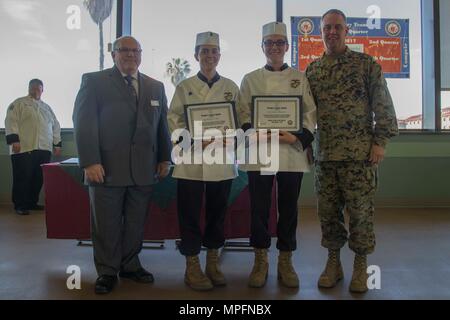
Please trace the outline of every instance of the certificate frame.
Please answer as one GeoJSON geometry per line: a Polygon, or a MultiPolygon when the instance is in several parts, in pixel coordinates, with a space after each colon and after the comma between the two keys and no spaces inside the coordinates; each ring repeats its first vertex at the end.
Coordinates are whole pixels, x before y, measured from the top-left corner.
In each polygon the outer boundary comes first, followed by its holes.
{"type": "Polygon", "coordinates": [[[232,129],[237,130],[237,117],[235,105],[235,101],[222,101],[218,102],[204,103],[192,104],[188,104],[184,105],[184,116],[186,127],[189,131],[193,139],[197,139],[208,138],[208,136],[204,136],[204,132],[206,129],[213,128],[221,130],[220,128],[210,127],[204,128],[201,137],[195,136],[193,130],[194,125],[194,121],[199,121],[198,116],[202,116],[202,112],[207,112],[221,109],[220,111],[224,112],[227,116],[226,121],[228,125],[226,125],[227,128],[223,130],[223,137],[233,137],[237,134],[230,135],[226,135],[226,129],[232,129]]]}
{"type": "Polygon", "coordinates": [[[252,106],[251,119],[252,127],[256,129],[266,129],[268,130],[273,129],[277,129],[297,133],[301,133],[303,130],[303,99],[302,95],[259,95],[257,96],[252,96],[252,106]],[[290,126],[262,126],[258,124],[257,118],[260,116],[258,103],[261,101],[265,102],[270,101],[278,102],[287,101],[285,100],[293,101],[297,103],[299,108],[295,111],[294,118],[298,121],[290,126]]]}

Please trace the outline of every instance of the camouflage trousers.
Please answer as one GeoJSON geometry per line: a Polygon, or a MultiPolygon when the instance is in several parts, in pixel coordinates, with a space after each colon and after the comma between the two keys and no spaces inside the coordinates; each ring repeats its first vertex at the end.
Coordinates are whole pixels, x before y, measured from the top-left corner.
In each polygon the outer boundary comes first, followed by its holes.
{"type": "Polygon", "coordinates": [[[329,249],[339,249],[343,247],[348,239],[350,249],[360,255],[366,255],[372,253],[375,247],[374,221],[374,196],[378,185],[377,171],[376,167],[365,161],[324,161],[316,163],[315,174],[315,185],[318,198],[318,213],[321,225],[322,235],[322,246],[329,249]],[[345,227],[344,208],[349,217],[349,234],[345,227]]]}

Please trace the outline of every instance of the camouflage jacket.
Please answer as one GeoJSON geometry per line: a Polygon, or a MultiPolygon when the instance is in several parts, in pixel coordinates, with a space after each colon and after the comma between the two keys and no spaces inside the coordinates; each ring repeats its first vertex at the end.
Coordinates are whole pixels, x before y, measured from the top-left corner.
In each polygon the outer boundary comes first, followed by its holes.
{"type": "Polygon", "coordinates": [[[306,73],[317,107],[318,132],[316,137],[317,161],[345,161],[364,160],[368,159],[372,143],[384,147],[390,138],[398,134],[398,125],[392,100],[380,65],[370,56],[366,54],[354,52],[347,48],[345,53],[335,59],[324,54],[321,58],[311,63],[308,67],[306,73]]]}

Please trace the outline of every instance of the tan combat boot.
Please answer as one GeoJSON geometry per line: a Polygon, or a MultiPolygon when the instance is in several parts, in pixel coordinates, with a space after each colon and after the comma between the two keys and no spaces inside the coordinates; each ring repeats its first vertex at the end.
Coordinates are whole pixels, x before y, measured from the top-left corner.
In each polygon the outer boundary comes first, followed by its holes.
{"type": "Polygon", "coordinates": [[[219,267],[219,251],[216,249],[208,249],[207,252],[206,264],[205,273],[206,275],[210,280],[214,286],[222,286],[226,285],[226,280],[224,276],[219,267]]]}
{"type": "Polygon", "coordinates": [[[282,285],[291,288],[299,288],[299,279],[293,267],[291,259],[292,255],[292,251],[279,251],[278,264],[278,280],[280,280],[282,285]]]}
{"type": "Polygon", "coordinates": [[[364,293],[368,290],[367,283],[368,276],[367,271],[367,259],[365,255],[360,255],[356,254],[355,257],[353,271],[352,279],[349,288],[350,292],[359,293],[364,293]]]}
{"type": "Polygon", "coordinates": [[[320,276],[318,283],[318,287],[323,288],[332,288],[336,286],[337,282],[343,278],[344,276],[339,256],[339,250],[328,250],[328,258],[325,269],[320,276]]]}
{"type": "Polygon", "coordinates": [[[194,256],[186,256],[186,268],[184,280],[186,284],[190,287],[195,290],[204,291],[213,289],[213,286],[210,280],[205,275],[202,271],[201,268],[198,256],[196,255],[194,256]]]}
{"type": "Polygon", "coordinates": [[[264,286],[266,282],[268,274],[268,258],[267,254],[268,250],[266,249],[262,249],[254,248],[255,256],[254,265],[251,273],[249,279],[248,286],[256,288],[260,288],[264,286]]]}

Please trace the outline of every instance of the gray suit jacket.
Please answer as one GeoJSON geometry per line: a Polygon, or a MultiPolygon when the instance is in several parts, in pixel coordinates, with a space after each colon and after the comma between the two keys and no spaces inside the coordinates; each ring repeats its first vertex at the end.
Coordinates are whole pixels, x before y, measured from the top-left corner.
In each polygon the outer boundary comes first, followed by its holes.
{"type": "Polygon", "coordinates": [[[171,145],[167,123],[167,102],[163,84],[139,72],[139,102],[136,107],[135,99],[129,90],[119,70],[114,67],[103,71],[83,74],[81,86],[76,99],[73,116],[75,135],[79,158],[79,164],[81,168],[96,164],[103,165],[105,172],[104,186],[150,185],[156,182],[155,176],[157,163],[164,161],[170,161],[171,145]]]}

